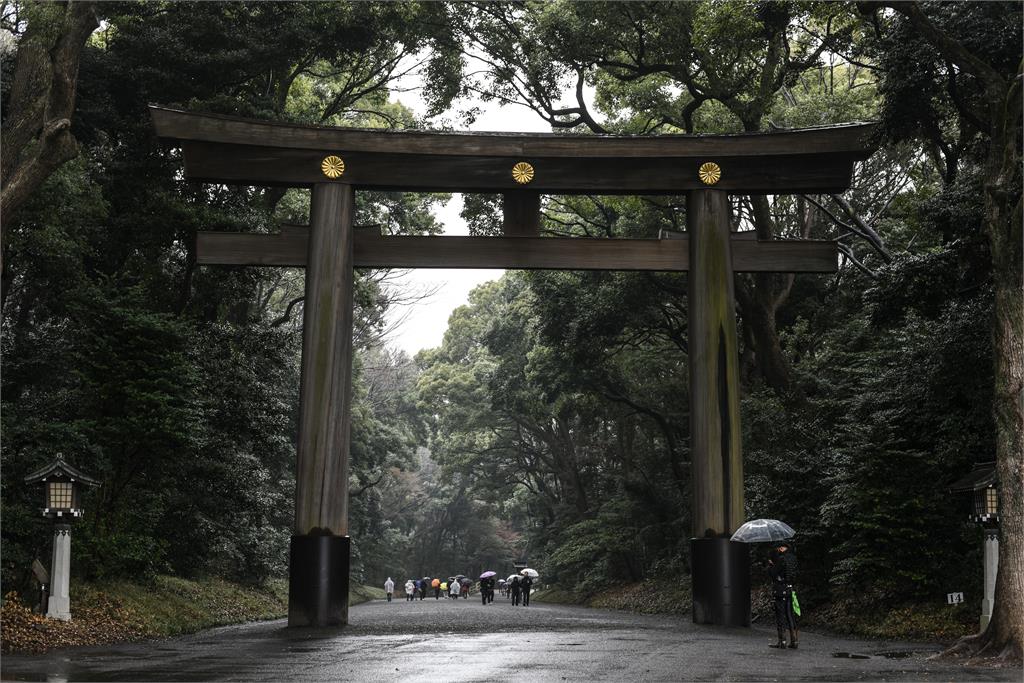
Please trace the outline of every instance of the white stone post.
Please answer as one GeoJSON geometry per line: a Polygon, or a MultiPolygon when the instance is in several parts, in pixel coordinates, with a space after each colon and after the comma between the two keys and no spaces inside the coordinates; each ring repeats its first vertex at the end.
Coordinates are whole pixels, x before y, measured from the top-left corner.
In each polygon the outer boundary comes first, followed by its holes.
{"type": "Polygon", "coordinates": [[[999,543],[998,536],[998,528],[985,528],[984,546],[984,596],[982,602],[980,622],[980,633],[985,631],[992,616],[995,586],[998,566],[999,543]]]}
{"type": "Polygon", "coordinates": [[[71,539],[70,524],[55,524],[54,529],[53,556],[51,568],[51,592],[48,602],[47,617],[68,621],[71,620],[69,588],[71,539]]]}

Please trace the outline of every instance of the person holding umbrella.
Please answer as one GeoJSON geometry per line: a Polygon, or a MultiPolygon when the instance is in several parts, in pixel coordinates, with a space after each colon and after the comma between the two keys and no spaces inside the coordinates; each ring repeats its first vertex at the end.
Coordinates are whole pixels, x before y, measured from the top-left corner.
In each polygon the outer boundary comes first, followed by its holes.
{"type": "Polygon", "coordinates": [[[510,595],[513,606],[518,606],[520,602],[521,590],[520,576],[516,575],[516,576],[511,577],[510,595]]]}
{"type": "Polygon", "coordinates": [[[744,523],[731,537],[732,541],[747,543],[769,543],[773,549],[768,559],[767,570],[771,580],[773,603],[778,639],[771,647],[776,648],[787,648],[784,635],[788,629],[790,639],[788,647],[794,649],[798,647],[799,630],[795,619],[799,614],[799,605],[794,587],[797,571],[797,562],[791,539],[796,533],[792,528],[783,522],[772,519],[758,519],[744,523]]]}
{"type": "Polygon", "coordinates": [[[496,572],[492,571],[487,571],[480,575],[480,591],[483,605],[493,602],[495,578],[496,572]]]}
{"type": "Polygon", "coordinates": [[[790,540],[781,540],[773,550],[768,561],[768,572],[772,582],[773,605],[778,638],[776,643],[770,646],[774,648],[786,648],[787,644],[783,633],[788,630],[789,638],[788,647],[795,650],[798,646],[799,629],[797,624],[795,611],[797,607],[794,588],[797,571],[797,560],[790,540]]]}
{"type": "Polygon", "coordinates": [[[539,574],[534,570],[529,568],[525,568],[520,571],[523,577],[521,581],[521,588],[523,592],[523,606],[529,606],[530,602],[530,597],[532,589],[533,581],[539,574]]]}

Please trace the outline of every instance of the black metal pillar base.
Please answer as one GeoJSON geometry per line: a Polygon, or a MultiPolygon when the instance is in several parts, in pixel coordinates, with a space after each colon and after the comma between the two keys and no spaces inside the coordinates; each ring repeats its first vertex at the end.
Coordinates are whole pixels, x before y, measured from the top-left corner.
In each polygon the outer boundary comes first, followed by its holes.
{"type": "Polygon", "coordinates": [[[288,627],[308,627],[339,626],[347,624],[348,608],[350,553],[350,540],[349,536],[301,535],[292,535],[290,546],[288,627]]]}
{"type": "Polygon", "coordinates": [[[692,614],[694,623],[733,626],[749,626],[751,610],[750,591],[750,562],[749,547],[745,544],[731,541],[725,538],[692,538],[691,542],[692,592],[692,614]]]}

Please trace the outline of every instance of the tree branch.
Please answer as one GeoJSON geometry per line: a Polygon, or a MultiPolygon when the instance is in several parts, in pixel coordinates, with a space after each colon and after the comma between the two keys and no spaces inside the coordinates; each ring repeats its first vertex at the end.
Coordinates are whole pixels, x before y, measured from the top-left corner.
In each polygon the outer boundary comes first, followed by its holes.
{"type": "Polygon", "coordinates": [[[856,225],[858,229],[872,245],[884,258],[888,262],[892,262],[892,255],[885,246],[883,240],[877,233],[856,211],[845,198],[838,194],[832,194],[831,197],[840,207],[843,211],[856,225]]]}
{"type": "Polygon", "coordinates": [[[11,216],[58,167],[78,155],[78,145],[70,130],[74,110],[77,78],[81,54],[87,39],[99,24],[94,2],[76,2],[63,5],[63,16],[52,17],[58,6],[37,6],[35,15],[19,44],[8,106],[8,113],[2,133],[3,158],[0,162],[0,214],[5,225],[10,222],[11,216]]]}
{"type": "Polygon", "coordinates": [[[271,322],[271,327],[278,327],[290,321],[293,308],[298,304],[304,301],[304,295],[293,299],[290,301],[282,315],[271,322]]]}
{"type": "MultiPolygon", "coordinates": [[[[876,242],[857,225],[851,224],[842,220],[822,204],[809,195],[799,195],[812,204],[824,213],[838,226],[860,237],[866,241],[888,262],[893,259],[884,246],[880,249],[876,242]]],[[[876,233],[876,239],[879,239],[876,233]]],[[[870,233],[874,233],[873,229],[870,233]]]]}

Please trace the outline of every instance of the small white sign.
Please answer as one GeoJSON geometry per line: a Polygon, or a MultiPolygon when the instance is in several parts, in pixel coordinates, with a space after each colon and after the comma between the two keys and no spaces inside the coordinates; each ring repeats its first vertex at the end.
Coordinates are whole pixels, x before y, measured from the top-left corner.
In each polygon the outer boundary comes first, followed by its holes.
{"type": "Polygon", "coordinates": [[[963,592],[956,592],[947,594],[947,600],[948,604],[958,604],[963,602],[963,592]]]}

